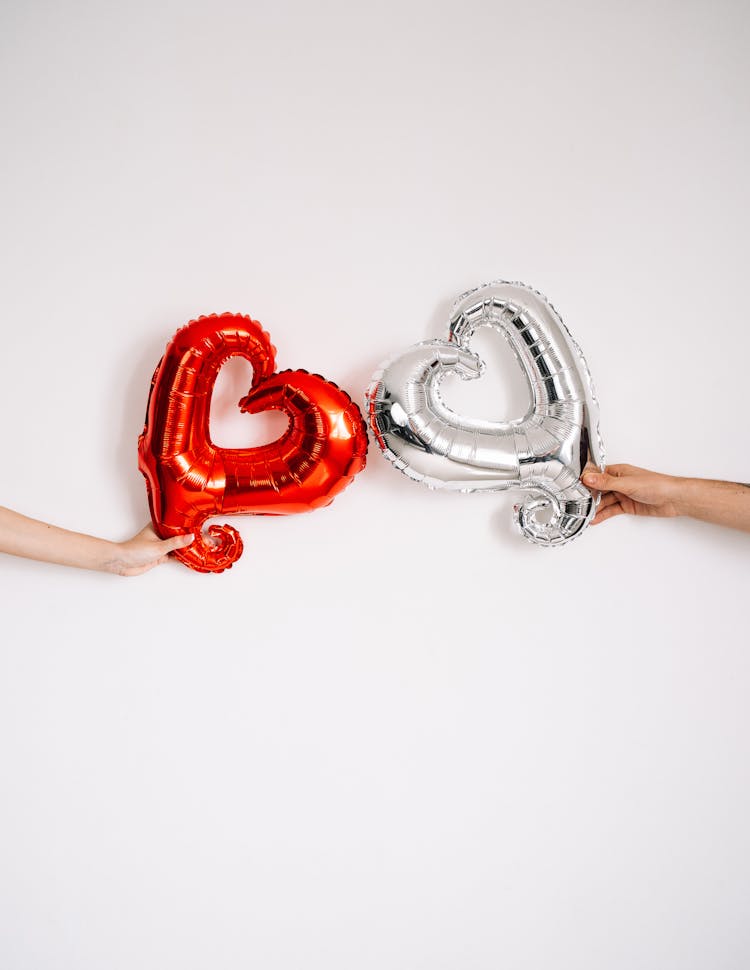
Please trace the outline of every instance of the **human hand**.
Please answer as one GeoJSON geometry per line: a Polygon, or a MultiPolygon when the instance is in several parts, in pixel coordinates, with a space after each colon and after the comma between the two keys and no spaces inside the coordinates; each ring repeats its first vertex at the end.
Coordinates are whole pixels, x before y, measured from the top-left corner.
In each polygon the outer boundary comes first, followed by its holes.
{"type": "Polygon", "coordinates": [[[195,540],[192,533],[173,537],[163,540],[158,537],[151,524],[149,524],[131,539],[121,543],[113,543],[114,557],[103,564],[103,570],[125,576],[139,575],[166,561],[170,552],[189,546],[195,540]]]}
{"type": "Polygon", "coordinates": [[[605,472],[584,472],[583,483],[602,493],[601,502],[591,524],[595,525],[621,514],[663,517],[671,517],[683,514],[680,501],[686,480],[625,464],[607,466],[605,472]]]}

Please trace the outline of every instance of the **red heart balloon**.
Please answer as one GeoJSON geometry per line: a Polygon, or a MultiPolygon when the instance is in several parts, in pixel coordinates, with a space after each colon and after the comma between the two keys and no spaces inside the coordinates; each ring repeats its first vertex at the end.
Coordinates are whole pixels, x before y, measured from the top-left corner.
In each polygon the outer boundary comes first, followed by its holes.
{"type": "Polygon", "coordinates": [[[259,323],[246,316],[230,314],[213,315],[196,319],[176,333],[156,369],[151,385],[144,429],[139,438],[139,466],[146,479],[153,525],[162,538],[193,531],[196,541],[173,554],[192,569],[203,572],[221,572],[239,559],[244,545],[237,531],[229,525],[211,525],[205,538],[201,529],[207,518],[225,514],[286,514],[308,511],[328,505],[365,465],[367,437],[361,413],[348,395],[331,382],[302,370],[275,372],[275,349],[259,323]],[[247,414],[279,409],[289,418],[289,426],[277,442],[246,449],[225,449],[213,445],[209,431],[210,404],[215,380],[222,365],[233,355],[246,358],[254,368],[250,393],[238,403],[247,414]]]}

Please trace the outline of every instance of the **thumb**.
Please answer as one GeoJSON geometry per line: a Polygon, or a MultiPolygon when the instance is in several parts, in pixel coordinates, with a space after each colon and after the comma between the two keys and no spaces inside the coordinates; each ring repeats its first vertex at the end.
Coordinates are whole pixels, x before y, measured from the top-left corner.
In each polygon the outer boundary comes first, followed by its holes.
{"type": "Polygon", "coordinates": [[[188,546],[193,542],[195,537],[193,533],[189,533],[183,535],[175,536],[162,541],[162,549],[165,554],[188,546]]]}
{"type": "Polygon", "coordinates": [[[623,493],[627,493],[627,486],[624,480],[606,472],[595,471],[583,473],[582,480],[585,484],[594,488],[599,491],[618,491],[623,493]]]}

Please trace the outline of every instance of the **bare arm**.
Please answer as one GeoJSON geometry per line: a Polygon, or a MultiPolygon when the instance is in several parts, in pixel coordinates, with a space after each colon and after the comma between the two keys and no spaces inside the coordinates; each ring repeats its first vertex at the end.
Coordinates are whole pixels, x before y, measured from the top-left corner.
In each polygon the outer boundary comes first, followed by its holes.
{"type": "Polygon", "coordinates": [[[130,540],[118,543],[70,531],[30,518],[0,506],[0,552],[46,562],[125,575],[138,575],[165,561],[169,552],[189,545],[193,540],[192,534],[160,540],[150,524],[130,540]]]}
{"type": "Polygon", "coordinates": [[[655,516],[686,516],[744,531],[750,532],[750,485],[739,483],[665,475],[629,465],[609,465],[604,473],[585,473],[583,482],[602,492],[601,504],[592,524],[598,524],[620,514],[655,516]]]}

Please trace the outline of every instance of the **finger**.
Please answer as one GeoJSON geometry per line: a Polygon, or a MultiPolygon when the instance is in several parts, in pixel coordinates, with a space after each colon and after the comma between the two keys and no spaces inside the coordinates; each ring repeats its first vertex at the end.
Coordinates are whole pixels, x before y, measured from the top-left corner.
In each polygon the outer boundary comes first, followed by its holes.
{"type": "Polygon", "coordinates": [[[165,554],[191,545],[195,537],[193,533],[188,533],[188,534],[171,537],[160,542],[160,547],[165,554]]]}
{"type": "Polygon", "coordinates": [[[592,520],[591,524],[596,525],[607,520],[608,519],[621,514],[624,514],[624,510],[620,504],[618,503],[607,508],[599,510],[596,515],[592,520]]]}
{"type": "Polygon", "coordinates": [[[619,503],[620,499],[618,493],[609,491],[603,494],[599,504],[599,511],[615,503],[619,503]]]}
{"type": "Polygon", "coordinates": [[[597,472],[585,472],[582,479],[584,484],[602,492],[611,491],[627,492],[627,484],[621,476],[607,472],[597,472]]]}

